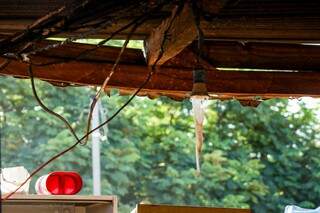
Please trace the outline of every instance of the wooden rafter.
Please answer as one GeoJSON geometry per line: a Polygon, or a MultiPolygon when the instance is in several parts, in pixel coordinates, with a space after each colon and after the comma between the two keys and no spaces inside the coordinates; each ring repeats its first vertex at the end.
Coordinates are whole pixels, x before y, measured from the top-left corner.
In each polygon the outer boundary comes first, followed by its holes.
{"type": "MultiPolygon", "coordinates": [[[[279,40],[283,42],[320,42],[320,28],[319,24],[320,20],[320,15],[307,15],[291,17],[283,17],[279,16],[271,17],[259,17],[245,16],[246,15],[238,17],[226,16],[213,18],[213,19],[201,22],[201,27],[206,38],[213,39],[229,39],[245,41],[248,40],[257,40],[261,41],[270,40],[279,40]]],[[[0,37],[6,37],[22,30],[27,29],[25,28],[35,20],[33,19],[26,20],[14,19],[8,19],[4,18],[0,20],[0,37]]],[[[165,17],[169,14],[165,11],[162,16],[154,16],[139,28],[133,35],[133,39],[146,39],[150,35],[150,31],[158,26],[161,22],[161,17],[165,17]]],[[[104,38],[123,26],[127,24],[130,20],[120,20],[115,24],[91,35],[90,38],[104,38]]],[[[84,28],[79,30],[71,32],[63,32],[57,36],[65,37],[78,35],[80,33],[91,29],[84,28]]],[[[124,39],[130,30],[125,30],[114,38],[124,39]]]]}
{"type": "Polygon", "coordinates": [[[230,16],[214,17],[210,20],[204,21],[200,24],[203,30],[206,38],[220,38],[229,39],[248,40],[252,39],[259,40],[281,40],[285,42],[287,39],[290,43],[290,40],[309,41],[319,41],[320,31],[319,20],[320,22],[320,16],[316,15],[282,16],[280,15],[268,17],[252,16],[242,15],[244,16],[230,16]]]}
{"type": "Polygon", "coordinates": [[[148,65],[152,65],[157,62],[157,65],[161,65],[178,54],[179,53],[190,44],[192,43],[197,36],[197,32],[192,11],[189,4],[186,3],[180,11],[178,5],[173,9],[171,17],[170,17],[165,20],[155,29],[151,33],[151,34],[145,43],[145,53],[146,51],[148,65]]]}
{"type": "MultiPolygon", "coordinates": [[[[232,1],[222,0],[213,2],[208,0],[198,0],[204,12],[200,25],[203,31],[205,40],[201,62],[208,72],[207,79],[207,84],[209,92],[219,98],[236,98],[250,100],[257,96],[264,98],[309,96],[320,97],[320,71],[320,50],[319,46],[303,45],[302,43],[320,42],[319,12],[320,3],[315,1],[307,0],[300,4],[298,0],[293,0],[289,2],[281,2],[274,0],[261,0],[263,10],[249,0],[232,1]],[[237,72],[231,68],[265,69],[269,72],[237,72]],[[216,67],[229,68],[229,72],[217,71],[216,67]],[[290,71],[288,72],[270,72],[271,69],[278,71],[290,71]]],[[[145,39],[149,38],[146,43],[147,64],[140,50],[130,50],[126,51],[115,74],[111,79],[109,86],[119,88],[128,93],[140,86],[149,71],[147,66],[152,64],[161,56],[159,63],[160,67],[149,83],[140,94],[147,94],[152,96],[165,95],[181,98],[188,97],[192,88],[192,69],[195,63],[195,48],[191,43],[197,37],[193,17],[189,7],[185,5],[181,11],[176,9],[171,13],[173,3],[154,15],[134,33],[133,38],[145,39]],[[152,28],[156,28],[154,32],[150,35],[152,28]],[[165,41],[163,46],[161,41],[165,41]]],[[[38,63],[60,61],[59,64],[41,67],[34,67],[34,73],[36,77],[57,84],[100,85],[110,71],[120,48],[102,47],[76,61],[62,63],[77,56],[81,51],[91,48],[89,45],[69,44],[64,47],[53,49],[31,57],[32,61],[38,63]]],[[[11,4],[0,2],[0,43],[13,34],[24,29],[38,17],[46,9],[43,5],[23,12],[28,7],[20,7],[21,11],[13,11],[11,4]],[[36,15],[24,13],[40,8],[36,15]],[[2,8],[9,8],[6,13],[2,8]]],[[[137,17],[136,10],[132,11],[128,14],[122,10],[122,4],[115,0],[118,9],[110,8],[115,13],[109,14],[113,19],[121,10],[125,15],[114,24],[94,34],[93,37],[104,38],[137,17]]],[[[0,74],[27,78],[27,65],[17,61],[12,61],[6,69],[1,70],[0,74]]],[[[105,11],[100,8],[99,13],[94,13],[94,18],[88,9],[79,9],[85,18],[80,20],[76,16],[72,16],[76,26],[90,20],[95,22],[97,17],[105,18],[105,11]]],[[[65,36],[76,35],[80,32],[91,30],[84,27],[78,30],[66,32],[62,32],[59,36],[65,36]]],[[[12,49],[16,42],[11,42],[2,49],[12,49]]],[[[124,38],[129,31],[124,31],[115,38],[124,38]]],[[[50,6],[64,3],[59,0],[53,0],[50,6]]],[[[23,44],[30,40],[27,36],[19,43],[23,44]]],[[[47,43],[37,43],[36,47],[44,47],[47,43]]],[[[93,1],[89,8],[96,8],[93,1]]],[[[22,1],[12,0],[16,3],[22,1]]],[[[138,3],[132,0],[128,1],[138,3]]]]}
{"type": "MultiPolygon", "coordinates": [[[[161,65],[177,55],[197,38],[197,27],[195,22],[195,18],[190,3],[186,3],[180,11],[177,5],[173,10],[171,16],[163,21],[158,27],[153,30],[148,38],[145,43],[145,53],[146,51],[148,65],[151,65],[157,62],[157,65],[161,65]]],[[[197,2],[198,3],[197,7],[202,8],[206,8],[214,14],[216,14],[227,4],[228,0],[218,0],[213,2],[206,0],[202,0],[197,2]]]]}
{"type": "MultiPolygon", "coordinates": [[[[277,43],[255,42],[220,41],[208,40],[203,43],[202,53],[203,57],[213,66],[223,68],[239,68],[256,69],[294,71],[320,71],[320,45],[302,44],[289,44],[277,43]]],[[[196,44],[194,44],[185,49],[178,55],[167,63],[166,64],[167,66],[178,67],[182,66],[185,67],[193,67],[195,62],[194,57],[194,53],[197,49],[196,44]]]]}
{"type": "MultiPolygon", "coordinates": [[[[217,98],[226,99],[230,98],[247,99],[253,99],[258,96],[264,99],[282,97],[298,97],[305,96],[320,97],[320,73],[316,72],[308,72],[310,73],[298,72],[287,73],[281,72],[254,72],[220,71],[208,70],[207,77],[207,83],[208,91],[217,98]]],[[[65,84],[88,85],[101,85],[103,81],[110,71],[113,63],[73,62],[63,64],[53,65],[42,67],[34,67],[34,77],[51,82],[60,82],[65,84]]],[[[171,68],[163,66],[156,73],[144,89],[141,94],[147,93],[155,96],[160,95],[166,95],[174,97],[183,98],[189,97],[190,92],[192,88],[192,74],[191,69],[186,68],[182,69],[171,68]]],[[[120,65],[111,79],[108,87],[124,89],[126,91],[131,92],[140,86],[148,74],[149,70],[146,66],[140,65],[120,65]]],[[[1,75],[4,75],[27,78],[28,76],[27,69],[29,65],[16,61],[12,61],[8,67],[0,72],[1,75]]]]}

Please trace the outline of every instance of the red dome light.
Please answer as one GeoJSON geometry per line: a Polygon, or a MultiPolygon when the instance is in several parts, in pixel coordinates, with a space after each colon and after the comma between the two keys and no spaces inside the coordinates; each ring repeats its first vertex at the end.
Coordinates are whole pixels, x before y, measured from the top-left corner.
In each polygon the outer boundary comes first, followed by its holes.
{"type": "Polygon", "coordinates": [[[58,171],[60,172],[53,172],[41,177],[37,180],[36,185],[35,187],[38,194],[51,195],[49,194],[56,195],[72,195],[78,193],[81,189],[83,184],[81,176],[78,173],[74,172],[62,172],[58,171]]]}

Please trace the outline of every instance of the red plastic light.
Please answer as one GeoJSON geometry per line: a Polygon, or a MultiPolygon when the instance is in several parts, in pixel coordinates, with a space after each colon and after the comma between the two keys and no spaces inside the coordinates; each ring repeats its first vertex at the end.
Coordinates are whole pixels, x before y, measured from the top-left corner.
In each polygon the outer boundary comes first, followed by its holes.
{"type": "Polygon", "coordinates": [[[74,172],[64,172],[61,171],[57,172],[53,172],[39,178],[39,183],[36,184],[36,189],[39,195],[40,194],[44,194],[61,195],[72,195],[78,193],[81,189],[83,184],[81,176],[78,173],[74,172]]]}

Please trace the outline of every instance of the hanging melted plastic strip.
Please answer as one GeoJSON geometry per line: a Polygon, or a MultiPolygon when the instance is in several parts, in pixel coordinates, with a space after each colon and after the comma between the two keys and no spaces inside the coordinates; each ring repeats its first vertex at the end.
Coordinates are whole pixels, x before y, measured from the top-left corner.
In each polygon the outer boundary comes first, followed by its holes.
{"type": "Polygon", "coordinates": [[[204,103],[208,100],[206,98],[192,97],[191,96],[191,100],[193,111],[195,126],[195,139],[196,137],[195,145],[196,165],[196,169],[199,174],[201,170],[200,167],[200,157],[203,143],[204,139],[203,132],[203,125],[205,114],[206,103],[204,103]]]}

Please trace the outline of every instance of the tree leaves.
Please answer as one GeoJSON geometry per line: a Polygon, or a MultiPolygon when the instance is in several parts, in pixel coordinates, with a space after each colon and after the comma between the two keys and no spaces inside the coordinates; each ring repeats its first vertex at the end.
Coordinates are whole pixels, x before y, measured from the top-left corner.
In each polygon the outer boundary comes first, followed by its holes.
{"type": "MultiPolygon", "coordinates": [[[[204,131],[205,139],[203,149],[201,176],[197,175],[194,166],[194,126],[191,114],[191,105],[188,101],[174,102],[166,98],[151,100],[144,98],[138,98],[108,125],[108,140],[101,142],[102,194],[117,194],[120,198],[122,212],[127,212],[138,202],[216,206],[227,207],[251,207],[257,212],[281,212],[286,204],[295,204],[308,208],[316,207],[320,197],[320,148],[317,144],[320,139],[318,128],[320,124],[314,111],[307,108],[302,101],[298,105],[297,110],[289,110],[292,104],[287,100],[273,100],[264,102],[257,108],[242,107],[237,101],[213,101],[207,110],[204,131]]],[[[60,122],[38,108],[32,96],[28,81],[9,78],[0,78],[0,112],[2,132],[1,139],[1,161],[3,167],[21,165],[27,167],[30,171],[53,155],[74,142],[73,138],[60,122]]],[[[90,97],[94,92],[87,88],[56,88],[42,82],[37,82],[39,94],[48,106],[68,118],[81,136],[85,127],[90,97]]],[[[91,160],[90,143],[86,146],[80,146],[55,162],[38,175],[54,170],[75,170],[81,173],[84,180],[84,188],[81,193],[92,194],[91,160]]],[[[129,97],[112,96],[103,98],[103,106],[107,107],[108,117],[129,97]]]]}

